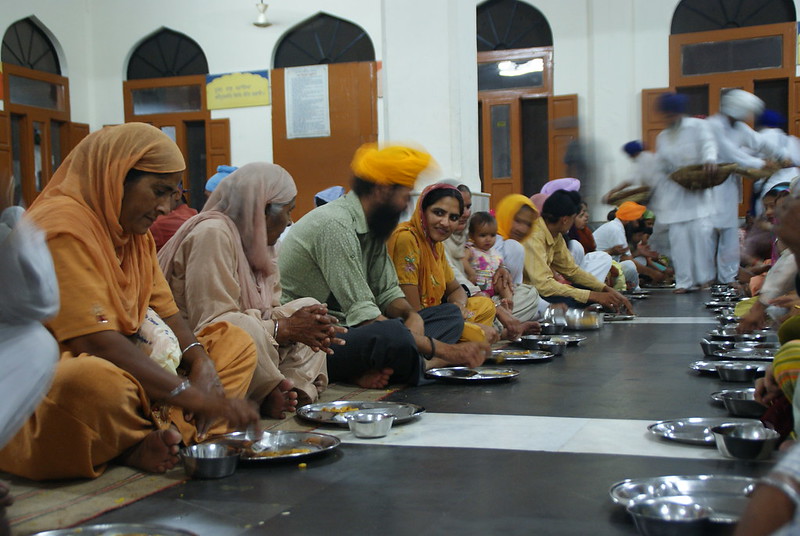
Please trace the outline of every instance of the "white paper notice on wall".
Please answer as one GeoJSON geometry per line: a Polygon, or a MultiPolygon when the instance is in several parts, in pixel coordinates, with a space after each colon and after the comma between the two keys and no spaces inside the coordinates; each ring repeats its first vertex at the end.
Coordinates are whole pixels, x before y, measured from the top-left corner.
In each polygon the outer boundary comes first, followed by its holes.
{"type": "Polygon", "coordinates": [[[323,65],[285,68],[286,133],[288,139],[323,137],[330,137],[330,127],[329,96],[328,85],[328,65],[323,65]]]}

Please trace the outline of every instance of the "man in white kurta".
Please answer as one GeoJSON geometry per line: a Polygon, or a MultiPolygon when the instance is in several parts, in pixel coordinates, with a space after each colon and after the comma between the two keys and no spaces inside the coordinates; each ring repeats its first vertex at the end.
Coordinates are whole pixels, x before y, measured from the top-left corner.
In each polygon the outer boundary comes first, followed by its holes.
{"type": "MultiPolygon", "coordinates": [[[[723,95],[720,106],[720,112],[707,119],[714,135],[718,148],[718,158],[720,163],[735,163],[744,168],[761,169],[765,164],[764,158],[776,157],[776,150],[767,144],[767,140],[743,122],[762,112],[764,104],[757,96],[742,90],[733,90],[723,95]]],[[[711,199],[714,209],[709,247],[716,253],[716,279],[721,283],[730,283],[736,280],[740,262],[740,249],[738,235],[739,220],[738,207],[742,200],[742,191],[741,176],[732,173],[722,184],[711,188],[711,199]]]]}
{"type": "Polygon", "coordinates": [[[671,125],[657,136],[656,144],[659,172],[651,178],[652,200],[659,222],[667,225],[672,259],[675,271],[676,293],[687,292],[713,279],[713,258],[707,248],[711,227],[707,216],[712,212],[710,208],[710,192],[706,190],[688,190],[669,178],[670,174],[682,167],[692,165],[714,166],[717,161],[717,147],[712,132],[704,120],[685,116],[686,101],[684,96],[673,94],[664,94],[658,103],[671,125]]]}
{"type": "Polygon", "coordinates": [[[632,260],[627,238],[623,219],[630,217],[629,222],[640,218],[647,208],[634,202],[624,202],[617,211],[617,217],[597,228],[593,233],[597,249],[603,251],[611,251],[616,245],[621,253],[616,255],[612,255],[613,259],[621,264],[628,288],[639,289],[639,275],[636,263],[632,260]],[[623,216],[630,213],[630,216],[623,216]]]}

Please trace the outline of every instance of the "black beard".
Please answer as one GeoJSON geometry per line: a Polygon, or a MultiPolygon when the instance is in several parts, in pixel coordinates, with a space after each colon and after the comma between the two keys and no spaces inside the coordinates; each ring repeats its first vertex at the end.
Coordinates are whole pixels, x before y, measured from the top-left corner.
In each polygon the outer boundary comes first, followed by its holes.
{"type": "Polygon", "coordinates": [[[376,239],[382,242],[388,240],[394,230],[398,225],[402,211],[397,210],[389,204],[380,204],[374,208],[366,218],[369,230],[369,234],[376,239]]]}

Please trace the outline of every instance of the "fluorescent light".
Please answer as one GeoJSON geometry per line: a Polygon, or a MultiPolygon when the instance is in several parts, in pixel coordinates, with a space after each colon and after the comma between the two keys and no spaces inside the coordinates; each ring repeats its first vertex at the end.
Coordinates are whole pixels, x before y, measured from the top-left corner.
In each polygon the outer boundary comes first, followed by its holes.
{"type": "Polygon", "coordinates": [[[543,72],[544,63],[542,58],[535,58],[522,63],[516,63],[512,61],[503,61],[498,63],[498,74],[501,76],[519,76],[536,72],[543,72]]]}

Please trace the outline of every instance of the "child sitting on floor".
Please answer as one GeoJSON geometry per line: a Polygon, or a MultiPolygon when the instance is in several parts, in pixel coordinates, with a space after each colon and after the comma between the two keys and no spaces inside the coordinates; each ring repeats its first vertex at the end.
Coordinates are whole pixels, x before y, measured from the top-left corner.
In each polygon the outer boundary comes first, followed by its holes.
{"type": "Polygon", "coordinates": [[[508,308],[513,308],[512,302],[513,290],[507,287],[500,289],[494,288],[493,283],[494,275],[502,265],[502,257],[493,247],[496,241],[497,233],[497,221],[489,212],[476,212],[471,218],[469,224],[469,240],[467,244],[467,255],[463,258],[465,272],[470,281],[481,289],[483,294],[492,298],[498,304],[502,299],[508,308]]]}

